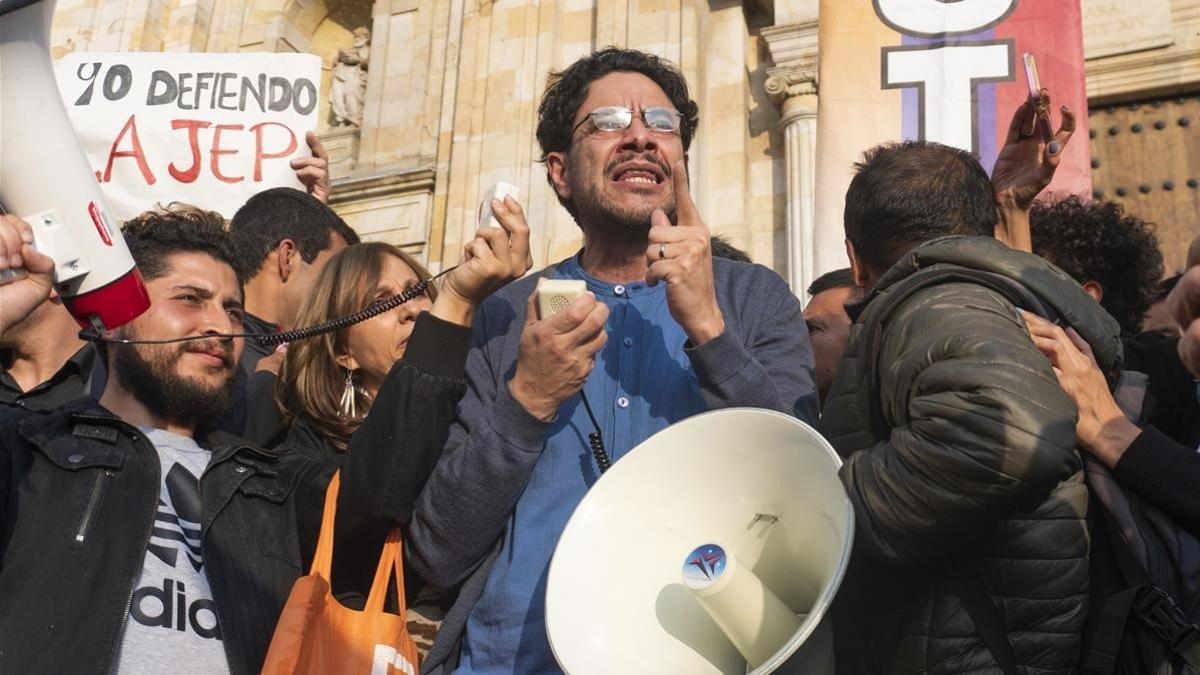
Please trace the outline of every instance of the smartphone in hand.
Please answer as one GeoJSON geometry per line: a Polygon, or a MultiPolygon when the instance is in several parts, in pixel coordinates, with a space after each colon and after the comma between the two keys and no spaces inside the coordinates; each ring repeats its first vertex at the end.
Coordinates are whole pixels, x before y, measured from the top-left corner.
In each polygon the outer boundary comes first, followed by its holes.
{"type": "Polygon", "coordinates": [[[1029,98],[1036,100],[1041,98],[1041,85],[1035,57],[1032,52],[1024,52],[1023,58],[1026,79],[1028,87],[1029,98]]]}

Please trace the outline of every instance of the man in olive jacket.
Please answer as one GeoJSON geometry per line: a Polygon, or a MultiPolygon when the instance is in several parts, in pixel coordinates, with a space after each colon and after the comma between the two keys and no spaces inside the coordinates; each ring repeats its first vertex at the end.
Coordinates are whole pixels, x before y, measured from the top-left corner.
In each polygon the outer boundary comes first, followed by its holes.
{"type": "Polygon", "coordinates": [[[1078,662],[1088,591],[1087,493],[1075,444],[1075,407],[1059,386],[1047,360],[1035,348],[1010,295],[971,277],[980,273],[1017,282],[1090,342],[1102,367],[1110,370],[1120,358],[1117,325],[1064,274],[1038,257],[1011,250],[990,236],[997,218],[991,183],[977,160],[965,152],[932,143],[914,142],[879,146],[866,154],[847,193],[844,229],[857,285],[873,289],[864,304],[849,308],[857,319],[819,426],[844,459],[841,477],[857,514],[853,560],[834,607],[839,673],[1071,672],[1078,662]],[[975,613],[961,600],[972,581],[996,622],[1000,645],[989,645],[975,613]]]}

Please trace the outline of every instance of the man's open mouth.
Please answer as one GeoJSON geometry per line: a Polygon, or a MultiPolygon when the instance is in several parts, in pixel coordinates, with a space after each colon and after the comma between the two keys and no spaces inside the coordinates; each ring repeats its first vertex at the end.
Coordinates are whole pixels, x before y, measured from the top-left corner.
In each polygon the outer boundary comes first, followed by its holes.
{"type": "Polygon", "coordinates": [[[654,185],[662,184],[666,179],[666,174],[661,168],[649,163],[636,162],[618,166],[612,173],[612,181],[620,183],[654,185]]]}

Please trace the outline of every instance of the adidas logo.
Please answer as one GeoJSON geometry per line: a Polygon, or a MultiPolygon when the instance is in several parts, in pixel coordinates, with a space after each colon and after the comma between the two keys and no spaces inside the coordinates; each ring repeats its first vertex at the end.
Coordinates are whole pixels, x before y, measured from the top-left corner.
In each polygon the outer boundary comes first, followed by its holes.
{"type": "Polygon", "coordinates": [[[129,615],[140,624],[152,627],[161,627],[185,632],[190,628],[198,636],[205,639],[221,639],[221,632],[217,620],[214,600],[206,598],[197,599],[189,604],[184,583],[169,578],[164,580],[161,588],[147,586],[139,589],[134,593],[129,615]],[[153,607],[155,599],[159,607],[153,607]]]}
{"type": "Polygon", "coordinates": [[[148,550],[165,563],[173,567],[177,564],[179,550],[183,550],[189,562],[197,572],[202,568],[201,539],[201,526],[202,512],[198,479],[180,463],[176,463],[167,474],[165,482],[170,504],[160,498],[148,550]]]}

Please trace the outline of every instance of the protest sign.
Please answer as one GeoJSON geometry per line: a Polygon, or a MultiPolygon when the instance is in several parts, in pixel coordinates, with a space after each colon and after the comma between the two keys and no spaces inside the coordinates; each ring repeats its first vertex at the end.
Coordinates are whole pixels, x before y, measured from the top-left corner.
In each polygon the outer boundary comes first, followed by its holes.
{"type": "Polygon", "coordinates": [[[159,204],[177,200],[217,211],[228,218],[252,195],[270,187],[287,186],[303,189],[289,165],[291,159],[310,156],[304,135],[317,127],[321,60],[315,55],[260,53],[72,53],[56,63],[56,76],[66,108],[114,217],[123,221],[159,204]]]}
{"type": "Polygon", "coordinates": [[[1066,104],[1075,111],[1079,126],[1048,191],[1091,194],[1091,182],[1081,12],[1078,0],[821,0],[818,139],[816,184],[818,233],[816,266],[822,271],[846,266],[842,222],[845,192],[863,151],[882,142],[924,139],[976,152],[984,168],[990,172],[1005,138],[1011,115],[1029,95],[1022,57],[1028,51],[1035,56],[1042,84],[1053,93],[1053,119],[1058,120],[1058,105],[1066,104]]]}

